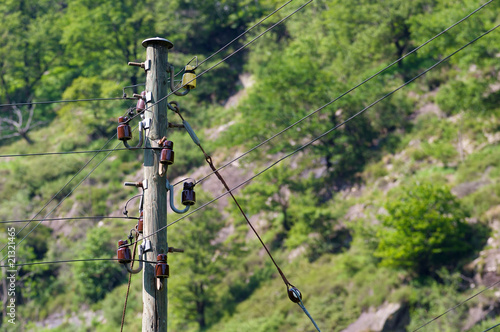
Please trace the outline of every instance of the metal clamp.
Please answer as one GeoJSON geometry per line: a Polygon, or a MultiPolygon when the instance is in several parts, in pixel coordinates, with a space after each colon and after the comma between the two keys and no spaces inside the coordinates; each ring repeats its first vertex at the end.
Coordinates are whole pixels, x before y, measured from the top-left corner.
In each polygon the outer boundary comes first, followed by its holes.
{"type": "Polygon", "coordinates": [[[172,65],[170,65],[168,69],[168,70],[170,74],[170,88],[173,93],[178,96],[183,96],[187,95],[190,91],[190,89],[186,89],[182,92],[177,91],[182,87],[179,84],[176,88],[175,84],[174,79],[174,66],[172,65]]]}
{"type": "Polygon", "coordinates": [[[125,139],[123,142],[126,148],[130,150],[138,149],[141,148],[144,142],[143,132],[144,130],[142,121],[140,122],[139,123],[139,140],[138,144],[134,147],[129,145],[127,141],[125,139]]]}
{"type": "Polygon", "coordinates": [[[136,274],[140,272],[142,270],[143,266],[143,261],[142,259],[144,251],[142,246],[139,246],[139,267],[135,269],[133,269],[128,265],[132,263],[129,263],[125,264],[125,266],[128,272],[132,274],[136,274]]]}
{"type": "Polygon", "coordinates": [[[172,186],[169,182],[167,178],[166,180],[166,187],[167,191],[170,191],[169,196],[170,206],[173,211],[179,214],[181,214],[185,213],[189,210],[190,206],[191,205],[186,206],[185,208],[181,210],[175,207],[174,198],[174,186],[172,186]]]}
{"type": "Polygon", "coordinates": [[[143,128],[146,129],[150,129],[152,123],[152,119],[150,118],[148,118],[141,121],[143,125],[143,128]]]}

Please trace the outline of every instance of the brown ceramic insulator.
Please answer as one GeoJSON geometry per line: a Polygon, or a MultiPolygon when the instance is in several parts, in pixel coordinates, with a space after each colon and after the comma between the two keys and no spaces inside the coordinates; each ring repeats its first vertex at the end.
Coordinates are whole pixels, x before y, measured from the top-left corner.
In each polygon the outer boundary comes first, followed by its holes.
{"type": "Polygon", "coordinates": [[[125,240],[120,240],[118,243],[119,249],[118,247],[117,254],[118,262],[122,264],[126,264],[131,262],[131,253],[129,247],[125,245],[127,245],[127,241],[125,240]]]}
{"type": "Polygon", "coordinates": [[[164,148],[171,149],[173,149],[174,145],[175,144],[171,141],[168,140],[163,143],[164,148]]]}
{"type": "Polygon", "coordinates": [[[136,104],[136,111],[137,113],[141,113],[144,112],[146,105],[144,98],[145,98],[146,93],[144,90],[141,94],[141,98],[139,98],[136,104]]]}
{"type": "Polygon", "coordinates": [[[188,206],[194,205],[196,201],[196,198],[195,193],[193,189],[195,185],[191,182],[185,182],[184,185],[181,197],[182,204],[188,206]]]}
{"type": "Polygon", "coordinates": [[[118,119],[119,125],[117,128],[117,136],[119,140],[126,141],[132,139],[132,133],[131,128],[127,121],[129,119],[126,117],[119,117],[118,119]]]}
{"type": "Polygon", "coordinates": [[[166,254],[159,254],[157,257],[157,263],[155,269],[155,274],[157,278],[168,278],[169,276],[169,266],[166,262],[167,257],[166,254]]]}
{"type": "Polygon", "coordinates": [[[142,234],[143,232],[143,213],[141,210],[140,216],[138,220],[138,223],[136,228],[138,232],[138,233],[142,234]]]}
{"type": "Polygon", "coordinates": [[[174,162],[174,151],[169,149],[164,149],[166,148],[162,149],[160,157],[160,162],[161,164],[172,165],[174,162]]]}
{"type": "Polygon", "coordinates": [[[174,158],[173,143],[172,141],[167,141],[163,143],[164,148],[162,149],[160,157],[160,163],[168,165],[172,165],[174,162],[174,158]]]}
{"type": "Polygon", "coordinates": [[[288,288],[288,296],[291,301],[295,303],[299,303],[302,298],[302,294],[301,293],[297,288],[293,287],[292,286],[289,290],[288,288]],[[300,298],[297,298],[297,297],[295,293],[296,291],[299,294],[300,298]],[[294,289],[295,291],[295,292],[293,291],[294,289]]]}

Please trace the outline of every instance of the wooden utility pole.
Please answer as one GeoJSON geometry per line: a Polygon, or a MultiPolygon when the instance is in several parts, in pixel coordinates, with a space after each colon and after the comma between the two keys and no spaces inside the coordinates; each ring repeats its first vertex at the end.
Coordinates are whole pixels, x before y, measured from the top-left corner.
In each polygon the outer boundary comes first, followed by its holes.
{"type": "MultiPolygon", "coordinates": [[[[146,92],[151,94],[151,100],[147,105],[148,109],[145,113],[145,119],[152,119],[146,138],[146,147],[158,147],[158,141],[167,134],[167,99],[162,99],[167,95],[168,81],[167,77],[168,61],[168,50],[174,46],[170,41],[157,37],[144,40],[142,44],[147,50],[147,55],[145,66],[147,72],[146,85],[146,92]],[[161,102],[157,103],[162,98],[161,102]]],[[[150,237],[152,250],[146,253],[144,259],[148,261],[156,261],[158,254],[167,254],[167,232],[166,228],[157,233],[158,229],[165,227],[167,223],[166,184],[165,177],[159,177],[159,166],[160,154],[159,150],[146,149],[144,153],[144,179],[148,181],[144,196],[144,234],[154,234],[150,237]]],[[[151,263],[145,263],[143,273],[143,309],[142,332],[167,332],[167,287],[165,278],[163,288],[158,291],[155,273],[155,265],[151,263]]]]}

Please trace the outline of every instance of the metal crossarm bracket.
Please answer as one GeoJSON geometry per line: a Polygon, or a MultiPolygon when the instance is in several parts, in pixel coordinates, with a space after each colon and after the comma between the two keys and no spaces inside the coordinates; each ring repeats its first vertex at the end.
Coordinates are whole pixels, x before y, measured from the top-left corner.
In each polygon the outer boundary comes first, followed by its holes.
{"type": "Polygon", "coordinates": [[[143,244],[141,244],[142,249],[143,247],[143,252],[145,253],[151,251],[152,251],[151,241],[148,239],[144,239],[143,244]]]}

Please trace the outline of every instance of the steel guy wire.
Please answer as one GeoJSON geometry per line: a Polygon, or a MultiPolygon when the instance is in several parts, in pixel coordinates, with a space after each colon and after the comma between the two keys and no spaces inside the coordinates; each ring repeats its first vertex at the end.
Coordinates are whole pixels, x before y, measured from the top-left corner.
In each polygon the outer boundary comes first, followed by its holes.
{"type": "Polygon", "coordinates": [[[429,321],[411,332],[415,332],[419,330],[433,322],[457,308],[463,304],[467,302],[476,297],[484,292],[497,285],[500,284],[500,280],[488,286],[484,289],[478,292],[459,303],[453,307],[447,310],[441,314],[435,317],[429,321]]]}
{"type": "MultiPolygon", "coordinates": [[[[87,259],[77,259],[71,260],[49,261],[35,262],[27,263],[11,264],[4,265],[0,265],[0,268],[19,267],[37,265],[43,265],[67,263],[83,262],[94,261],[117,261],[120,259],[116,258],[89,258],[87,259]]],[[[154,261],[150,261],[141,259],[137,259],[134,261],[140,262],[156,264],[158,262],[154,261]]]]}
{"type": "Polygon", "coordinates": [[[80,220],[90,220],[97,219],[95,220],[108,219],[140,219],[137,217],[128,217],[106,216],[83,216],[81,217],[70,217],[52,218],[36,219],[14,220],[4,221],[0,221],[0,224],[17,223],[27,222],[48,221],[59,221],[80,220]]]}
{"type": "MultiPolygon", "coordinates": [[[[268,32],[273,29],[277,26],[302,9],[314,0],[309,0],[294,11],[261,33],[256,37],[239,48],[218,62],[201,73],[197,75],[197,77],[185,83],[187,84],[202,76],[213,69],[233,56],[254,42],[268,32]]],[[[176,89],[152,104],[150,106],[146,107],[144,111],[152,112],[149,109],[155,106],[166,99],[173,94],[183,88],[183,86],[181,86],[176,89]]],[[[138,116],[138,114],[131,118],[132,119],[138,116]]]]}
{"type": "Polygon", "coordinates": [[[330,133],[362,114],[375,105],[411,83],[450,58],[475,42],[498,28],[500,24],[499,24],[474,39],[437,62],[433,65],[395,89],[370,104],[352,116],[305,144],[288,154],[282,157],[268,166],[258,173],[248,179],[222,194],[192,211],[186,214],[180,218],[165,226],[160,228],[153,233],[142,237],[145,239],[174,224],[196,212],[219,199],[248,183],[282,161],[299,152],[330,133]]]}
{"type": "Polygon", "coordinates": [[[318,332],[321,332],[317,324],[312,317],[308,311],[303,303],[300,292],[297,291],[299,290],[293,289],[292,290],[293,294],[294,292],[295,297],[299,299],[299,302],[297,303],[299,306],[301,308],[311,321],[315,327],[318,332]]]}
{"type": "Polygon", "coordinates": [[[135,99],[136,98],[120,97],[112,97],[110,98],[92,98],[84,99],[62,100],[45,101],[35,102],[30,102],[16,103],[4,104],[0,104],[0,107],[17,106],[32,105],[43,104],[64,103],[82,102],[97,101],[119,100],[135,99]]]}
{"type": "MultiPolygon", "coordinates": [[[[460,20],[450,26],[425,42],[408,53],[393,62],[381,70],[367,78],[360,83],[340,95],[331,101],[300,119],[269,138],[263,141],[236,158],[217,168],[218,171],[224,168],[247,155],[253,151],[268,143],[270,141],[279,136],[290,129],[294,127],[313,115],[319,112],[328,106],[332,104],[371,80],[410,55],[414,53],[440,36],[459,24],[466,20],[480,10],[492,2],[494,0],[490,0],[479,7],[460,20]]],[[[205,179],[214,174],[214,172],[211,172],[200,180],[195,183],[197,184],[203,182],[205,179]]],[[[178,181],[174,186],[180,183],[178,181]]]]}

